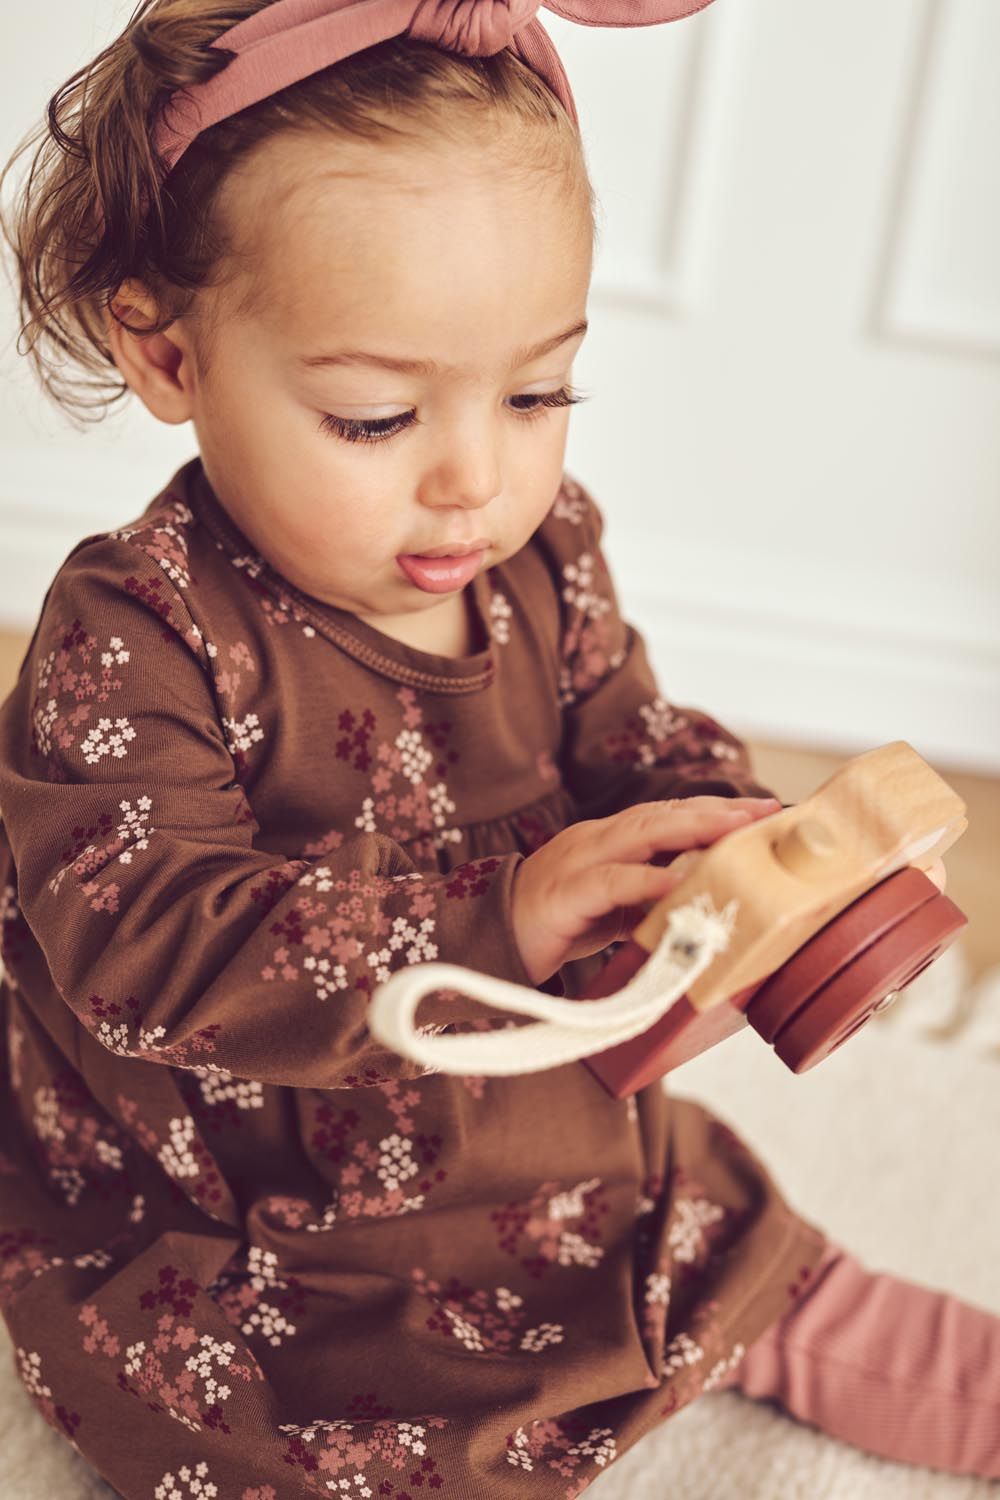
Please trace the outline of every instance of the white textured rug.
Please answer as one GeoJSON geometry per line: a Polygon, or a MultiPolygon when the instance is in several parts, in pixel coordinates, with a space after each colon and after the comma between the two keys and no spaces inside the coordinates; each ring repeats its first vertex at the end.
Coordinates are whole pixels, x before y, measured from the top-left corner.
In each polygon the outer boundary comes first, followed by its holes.
{"type": "MultiPolygon", "coordinates": [[[[749,1028],[671,1075],[670,1090],[702,1100],[761,1154],[790,1202],[873,1269],[887,1269],[947,1290],[1000,1314],[1000,1194],[996,1192],[1000,1109],[1000,969],[970,987],[960,941],[913,983],[896,1006],[875,1019],[839,1052],[804,1076],[795,1078],[749,1028]]],[[[714,1393],[686,1408],[620,1459],[586,1491],[597,1500],[998,1500],[1000,1484],[947,1476],[870,1457],[734,1393],[714,1393]]],[[[113,1494],[61,1436],[47,1426],[15,1377],[9,1338],[0,1324],[0,1496],[5,1500],[111,1500],[113,1494]]]]}

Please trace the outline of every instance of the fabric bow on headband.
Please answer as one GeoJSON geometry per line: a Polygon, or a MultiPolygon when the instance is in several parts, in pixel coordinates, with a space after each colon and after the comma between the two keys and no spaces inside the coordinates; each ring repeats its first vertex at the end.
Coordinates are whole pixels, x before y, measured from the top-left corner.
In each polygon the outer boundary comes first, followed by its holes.
{"type": "Polygon", "coordinates": [[[552,41],[535,16],[541,5],[567,19],[589,26],[632,27],[675,21],[705,7],[711,0],[276,0],[217,37],[212,44],[238,54],[214,77],[171,94],[153,132],[153,144],[168,172],[198,134],[232,114],[349,55],[393,37],[407,35],[465,55],[488,56],[507,48],[544,80],[578,126],[578,119],[567,76],[552,41]]]}

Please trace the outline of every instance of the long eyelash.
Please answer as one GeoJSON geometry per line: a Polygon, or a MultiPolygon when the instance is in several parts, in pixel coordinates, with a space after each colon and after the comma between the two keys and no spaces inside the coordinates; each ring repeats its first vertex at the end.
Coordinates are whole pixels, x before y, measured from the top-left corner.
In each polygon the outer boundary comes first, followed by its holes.
{"type": "MultiPolygon", "coordinates": [[[[413,425],[421,425],[411,412],[393,418],[348,420],[331,414],[324,416],[319,429],[351,442],[375,443],[387,440],[413,425]]],[[[514,408],[515,413],[523,420],[531,421],[544,414],[545,408],[564,407],[589,399],[589,395],[577,391],[574,387],[565,386],[554,392],[532,394],[513,398],[537,403],[529,408],[514,408]]]]}

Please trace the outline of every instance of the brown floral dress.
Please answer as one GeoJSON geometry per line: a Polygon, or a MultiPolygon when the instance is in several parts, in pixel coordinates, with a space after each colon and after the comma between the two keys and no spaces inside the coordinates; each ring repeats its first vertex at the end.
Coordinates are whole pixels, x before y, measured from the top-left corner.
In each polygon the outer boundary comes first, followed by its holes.
{"type": "MultiPolygon", "coordinates": [[[[797,1294],[824,1247],[823,1233],[790,1210],[756,1156],[710,1113],[655,1086],[614,1101],[581,1062],[508,1079],[432,1074],[379,1048],[364,1025],[371,994],[399,965],[437,959],[529,984],[511,928],[511,883],[520,861],[566,825],[644,800],[700,793],[761,794],[742,743],[704,713],[663,701],[638,632],[622,619],[600,544],[603,517],[585,488],[565,474],[550,511],[522,551],[474,579],[475,652],[459,659],[421,651],[297,590],[272,569],[228,518],[195,457],[129,526],[83,539],[56,572],[15,688],[0,709],[0,887],[4,968],[0,1100],[0,1299],[24,1383],[48,1421],[128,1500],[296,1500],[307,1497],[576,1497],[662,1418],[714,1385],[797,1294]]],[[[488,1025],[508,1018],[450,990],[422,1002],[420,1024],[488,1025]]],[[[572,998],[616,947],[566,966],[543,988],[572,998]]]]}

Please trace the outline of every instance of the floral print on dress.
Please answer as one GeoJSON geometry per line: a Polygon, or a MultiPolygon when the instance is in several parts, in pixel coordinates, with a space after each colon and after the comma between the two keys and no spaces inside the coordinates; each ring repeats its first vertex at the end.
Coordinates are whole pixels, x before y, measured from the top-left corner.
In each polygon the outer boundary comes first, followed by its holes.
{"type": "Polygon", "coordinates": [[[633,767],[676,766],[682,775],[688,767],[703,776],[706,758],[723,763],[742,763],[741,743],[713,719],[701,712],[681,712],[658,694],[651,700],[638,706],[636,713],[623,727],[607,731],[602,743],[609,764],[633,767]]]}
{"type": "Polygon", "coordinates": [[[131,542],[156,562],[176,588],[187,590],[192,582],[189,559],[189,542],[187,531],[194,519],[192,511],[182,500],[167,493],[164,497],[158,513],[134,526],[123,528],[109,533],[110,539],[131,542]]]}
{"type": "MultiPolygon", "coordinates": [[[[350,1399],[346,1411],[357,1421],[319,1419],[306,1424],[280,1424],[279,1430],[290,1438],[284,1458],[307,1488],[323,1495],[356,1497],[360,1500],[413,1500],[425,1492],[448,1492],[450,1487],[431,1452],[433,1441],[431,1434],[448,1426],[444,1417],[420,1416],[404,1420],[388,1420],[393,1408],[379,1405],[376,1392],[350,1399]]],[[[460,1500],[460,1492],[451,1492],[460,1500]]]]}
{"type": "Polygon", "coordinates": [[[92,909],[116,911],[120,887],[114,882],[101,886],[91,878],[114,860],[123,865],[132,864],[135,851],[145,851],[149,846],[149,839],[156,831],[150,822],[153,806],[152,798],[144,794],[133,800],[121,799],[118,808],[119,821],[115,827],[113,814],[99,813],[95,822],[87,826],[75,825],[69,836],[74,842],[63,849],[61,857],[65,862],[47,884],[52,894],[58,894],[67,873],[71,871],[77,882],[77,891],[90,898],[92,909]],[[89,841],[96,837],[105,839],[114,829],[113,836],[102,846],[89,841]]]}
{"type": "Polygon", "coordinates": [[[364,798],[354,826],[365,832],[380,832],[406,844],[415,861],[433,857],[439,851],[462,840],[461,827],[449,825],[449,815],[457,810],[446,780],[449,770],[461,758],[450,742],[452,726],[450,720],[426,721],[418,693],[404,685],[394,693],[401,706],[401,727],[391,738],[375,738],[376,718],[366,709],[358,722],[350,709],[343,711],[338,720],[346,735],[335,744],[337,757],[364,771],[375,765],[370,778],[371,794],[364,798]]]}
{"type": "Polygon", "coordinates": [[[314,1161],[336,1188],[336,1198],[324,1208],[322,1221],[305,1226],[314,1231],[331,1227],[338,1215],[350,1220],[390,1218],[423,1210],[429,1195],[447,1179],[448,1173],[439,1163],[443,1137],[434,1131],[421,1129],[413,1112],[423,1101],[420,1091],[396,1079],[372,1083],[373,1092],[383,1097],[388,1124],[370,1138],[357,1108],[323,1099],[315,1105],[309,1125],[304,1125],[314,1161]]]}
{"type": "Polygon", "coordinates": [[[600,1243],[602,1221],[611,1212],[606,1191],[600,1178],[596,1177],[579,1183],[567,1190],[554,1190],[555,1184],[543,1184],[529,1200],[507,1204],[504,1208],[491,1211],[490,1218],[496,1226],[500,1248],[517,1257],[521,1266],[533,1277],[540,1278],[556,1267],[578,1266],[591,1269],[600,1266],[605,1251],[600,1243]]]}
{"type": "Polygon", "coordinates": [[[115,1315],[102,1313],[96,1302],[83,1303],[77,1317],[84,1330],[81,1340],[85,1353],[113,1363],[119,1388],[143,1403],[149,1410],[172,1417],[195,1434],[207,1426],[228,1435],[232,1430],[226,1418],[227,1404],[234,1392],[263,1384],[265,1375],[248,1347],[199,1329],[192,1317],[196,1299],[204,1297],[196,1281],[182,1274],[177,1266],[165,1262],[138,1295],[138,1315],[120,1319],[115,1315]]]}
{"type": "MultiPolygon", "coordinates": [[[[280,939],[259,974],[264,981],[296,982],[303,976],[312,982],[317,1002],[327,1003],[341,991],[359,991],[367,997],[403,962],[413,964],[437,959],[439,949],[433,940],[439,908],[445,903],[483,895],[502,868],[502,860],[489,856],[461,863],[438,883],[429,883],[420,872],[392,876],[366,875],[355,867],[346,878],[334,875],[332,867],[321,864],[305,870],[293,884],[305,892],[269,930],[280,939]]],[[[351,1086],[361,1077],[351,1073],[345,1081],[351,1086]]]]}
{"type": "MultiPolygon", "coordinates": [[[[497,671],[450,693],[388,677],[244,557],[242,568],[170,499],[105,547],[88,546],[65,566],[2,724],[10,762],[0,765],[0,926],[11,973],[0,994],[14,1130],[0,1154],[0,1298],[39,1402],[84,1401],[80,1447],[134,1499],[281,1500],[307,1494],[414,1500],[431,1495],[578,1496],[668,1412],[730,1374],[742,1347],[800,1279],[813,1234],[795,1228],[768,1177],[680,1100],[608,1102],[581,1066],[514,1079],[414,1075],[365,1035],[366,1004],[382,975],[449,951],[509,973],[515,957],[497,922],[512,852],[537,848],[573,818],[579,762],[627,796],[679,735],[730,784],[743,772],[675,723],[623,631],[601,563],[592,502],[567,475],[528,566],[497,567],[483,614],[497,643],[497,671]],[[580,1300],[623,1315],[600,1347],[584,1337],[580,1300]],[[574,701],[561,729],[554,708],[559,657],[574,701]],[[623,677],[607,695],[593,691],[618,659],[623,677]],[[576,1410],[591,1378],[610,1399],[576,1410]],[[253,808],[236,774],[238,754],[251,769],[253,808]],[[523,787],[513,812],[497,788],[523,787]]],[[[512,1024],[480,1014],[458,1028],[512,1024]]],[[[437,1018],[455,991],[436,993],[437,1018]]]]}
{"type": "MultiPolygon", "coordinates": [[[[49,759],[55,747],[64,752],[75,746],[87,764],[97,764],[105,755],[120,758],[127,753],[127,743],[136,733],[125,717],[100,716],[95,725],[91,725],[96,705],[108,703],[124,686],[124,678],[117,668],[129,665],[132,655],[123,639],[113,634],[100,650],[97,636],[86,631],[78,617],[54,627],[51,648],[38,664],[32,723],[31,748],[34,754],[49,759]]],[[[53,765],[49,767],[50,779],[66,780],[66,774],[53,765]]]]}
{"type": "Polygon", "coordinates": [[[297,1321],[305,1309],[304,1292],[298,1279],[292,1275],[285,1278],[280,1275],[277,1254],[259,1245],[250,1244],[246,1250],[233,1257],[208,1290],[227,1318],[247,1338],[259,1338],[276,1349],[298,1332],[297,1321]]]}
{"type": "Polygon", "coordinates": [[[617,1456],[616,1440],[611,1428],[592,1425],[586,1418],[566,1417],[551,1419],[541,1419],[519,1428],[507,1438],[506,1459],[513,1468],[529,1473],[544,1468],[553,1470],[562,1477],[571,1481],[562,1491],[565,1500],[575,1500],[598,1476],[593,1472],[580,1472],[595,1469],[602,1472],[617,1456]]]}
{"type": "Polygon", "coordinates": [[[16,1347],[17,1373],[22,1384],[37,1408],[50,1426],[60,1431],[77,1447],[74,1437],[80,1423],[80,1415],[54,1400],[52,1391],[43,1378],[41,1356],[37,1351],[16,1347]]]}
{"type": "Polygon", "coordinates": [[[537,1354],[564,1341],[566,1328],[561,1324],[543,1321],[536,1325],[525,1328],[529,1315],[521,1296],[503,1285],[491,1291],[469,1287],[453,1276],[443,1283],[429,1277],[421,1268],[414,1268],[410,1273],[415,1290],[431,1304],[433,1310],[424,1322],[428,1330],[441,1332],[445,1337],[457,1339],[466,1350],[475,1353],[511,1353],[515,1351],[537,1354]]]}
{"type": "Polygon", "coordinates": [[[132,1142],[109,1118],[102,1119],[88,1106],[91,1102],[77,1075],[66,1071],[54,1076],[51,1084],[36,1087],[33,1097],[32,1129],[37,1154],[44,1163],[49,1182],[59,1191],[68,1206],[75,1208],[86,1191],[106,1200],[130,1198],[132,1189],[125,1167],[125,1157],[132,1142]]]}
{"type": "Polygon", "coordinates": [[[498,645],[503,645],[509,642],[513,611],[507,596],[494,587],[491,592],[488,627],[491,639],[498,645]]]}

